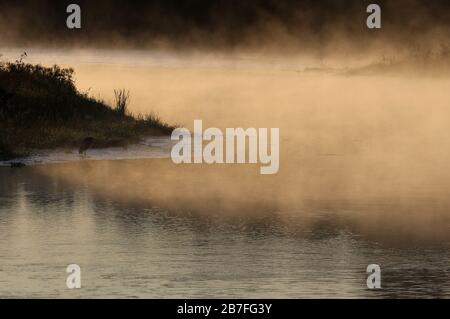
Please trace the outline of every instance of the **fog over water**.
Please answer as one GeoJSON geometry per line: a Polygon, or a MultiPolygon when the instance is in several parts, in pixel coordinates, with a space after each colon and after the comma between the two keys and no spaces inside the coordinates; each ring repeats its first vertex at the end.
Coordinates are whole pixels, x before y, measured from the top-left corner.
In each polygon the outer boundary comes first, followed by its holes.
{"type": "Polygon", "coordinates": [[[0,297],[115,297],[440,297],[449,297],[450,189],[450,140],[448,136],[449,117],[450,79],[447,73],[419,72],[413,67],[393,73],[379,71],[350,73],[376,60],[368,58],[318,58],[313,55],[277,56],[253,54],[181,53],[145,50],[48,50],[29,48],[2,49],[3,59],[14,59],[24,49],[28,54],[27,62],[74,67],[77,88],[112,104],[114,89],[125,88],[131,91],[131,110],[134,114],[154,112],[165,121],[192,129],[194,119],[202,119],[204,127],[280,128],[280,169],[277,175],[261,176],[257,165],[176,165],[160,155],[138,160],[97,157],[97,149],[82,161],[28,167],[22,170],[0,169],[0,297]],[[65,289],[65,265],[75,262],[82,265],[85,287],[80,293],[65,289]],[[365,266],[376,262],[384,268],[383,291],[367,291],[365,266]]]}

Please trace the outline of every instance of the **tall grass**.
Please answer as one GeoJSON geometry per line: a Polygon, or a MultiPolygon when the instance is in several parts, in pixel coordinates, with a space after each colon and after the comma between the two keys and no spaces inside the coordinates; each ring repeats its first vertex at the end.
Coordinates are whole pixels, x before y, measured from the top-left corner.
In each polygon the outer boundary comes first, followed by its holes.
{"type": "Polygon", "coordinates": [[[120,89],[118,90],[114,90],[115,100],[115,110],[119,115],[124,116],[128,115],[128,107],[130,95],[130,92],[124,89],[120,89]]]}

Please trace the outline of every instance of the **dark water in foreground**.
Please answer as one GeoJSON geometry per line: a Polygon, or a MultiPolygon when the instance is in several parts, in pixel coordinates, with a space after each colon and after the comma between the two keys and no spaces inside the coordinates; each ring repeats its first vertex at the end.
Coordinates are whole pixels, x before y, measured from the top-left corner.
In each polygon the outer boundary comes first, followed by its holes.
{"type": "MultiPolygon", "coordinates": [[[[51,170],[51,164],[48,168],[0,169],[0,297],[62,297],[66,298],[91,297],[158,297],[162,298],[231,297],[241,298],[362,297],[450,297],[450,246],[446,236],[415,242],[403,238],[402,228],[392,235],[395,240],[383,241],[354,226],[353,219],[359,219],[365,205],[354,208],[352,213],[339,205],[313,205],[290,210],[228,216],[212,211],[208,215],[168,210],[153,203],[151,193],[148,201],[133,200],[100,190],[85,180],[69,182],[51,170]],[[382,266],[382,290],[373,291],[366,288],[366,266],[372,262],[382,266]],[[73,263],[80,264],[82,271],[82,289],[70,290],[66,288],[66,266],[73,263]]],[[[384,229],[389,226],[389,219],[383,223],[375,223],[373,234],[378,226],[384,229]]],[[[170,201],[182,200],[175,196],[171,196],[170,201]]],[[[449,219],[443,218],[438,224],[447,223],[449,219]]],[[[448,223],[440,229],[450,229],[448,223]]],[[[113,175],[113,170],[104,173],[113,175]]]]}

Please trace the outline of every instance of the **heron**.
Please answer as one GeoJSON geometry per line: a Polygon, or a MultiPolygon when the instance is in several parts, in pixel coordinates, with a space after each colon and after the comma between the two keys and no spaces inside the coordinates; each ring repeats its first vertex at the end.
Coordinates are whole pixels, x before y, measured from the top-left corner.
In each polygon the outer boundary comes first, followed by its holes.
{"type": "Polygon", "coordinates": [[[79,154],[84,156],[86,155],[86,151],[90,148],[91,148],[94,142],[94,138],[92,137],[86,137],[82,142],[79,149],[79,154]]]}

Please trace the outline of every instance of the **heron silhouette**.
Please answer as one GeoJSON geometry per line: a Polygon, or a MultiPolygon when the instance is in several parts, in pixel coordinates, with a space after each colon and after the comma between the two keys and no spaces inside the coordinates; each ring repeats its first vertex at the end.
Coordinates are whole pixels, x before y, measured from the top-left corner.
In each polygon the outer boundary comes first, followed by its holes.
{"type": "Polygon", "coordinates": [[[86,153],[89,148],[91,148],[94,143],[94,138],[92,137],[86,137],[82,142],[79,149],[79,154],[82,155],[86,156],[86,153]]]}

